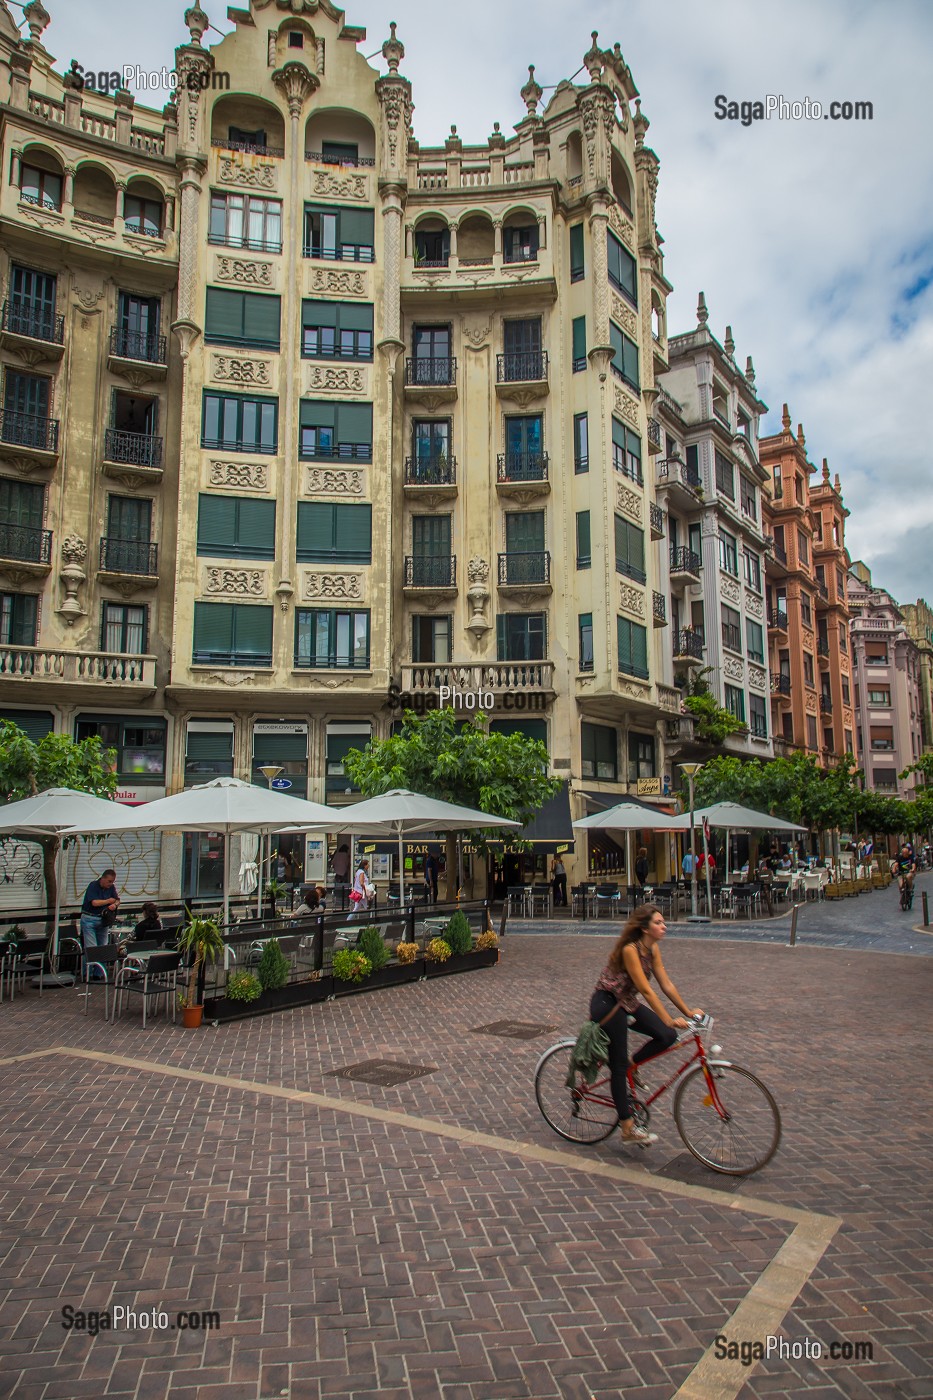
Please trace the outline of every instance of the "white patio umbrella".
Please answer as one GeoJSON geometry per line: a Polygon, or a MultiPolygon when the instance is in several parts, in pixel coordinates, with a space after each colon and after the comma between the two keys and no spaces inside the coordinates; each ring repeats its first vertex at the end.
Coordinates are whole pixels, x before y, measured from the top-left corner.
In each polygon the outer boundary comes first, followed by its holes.
{"type": "Polygon", "coordinates": [[[652,808],[635,801],[628,800],[619,803],[613,807],[574,821],[572,825],[575,829],[625,832],[626,838],[626,878],[631,881],[633,870],[631,855],[631,832],[646,829],[661,831],[681,830],[679,818],[652,808]]]}
{"type": "MultiPolygon", "coordinates": [[[[694,826],[701,826],[705,817],[711,827],[724,828],[726,832],[726,865],[724,877],[727,884],[729,876],[729,849],[732,830],[756,830],[794,832],[807,831],[805,827],[730,801],[722,801],[694,811],[694,826]]],[[[682,829],[690,829],[690,814],[686,813],[675,819],[682,829]]]]}
{"type": "Polygon", "coordinates": [[[404,789],[397,789],[340,809],[341,822],[356,834],[371,836],[397,836],[399,857],[400,902],[404,903],[404,839],[406,835],[492,828],[521,829],[521,823],[418,794],[404,789]]]}
{"type": "Polygon", "coordinates": [[[46,789],[32,797],[0,806],[0,834],[14,834],[58,837],[55,854],[56,872],[56,897],[51,958],[57,958],[61,901],[61,834],[70,834],[83,823],[97,823],[99,829],[110,829],[108,823],[119,820],[132,809],[119,803],[65,787],[46,789]]]}
{"type": "MultiPolygon", "coordinates": [[[[118,820],[81,822],[70,829],[76,833],[112,833],[131,830],[215,831],[226,835],[243,831],[271,833],[292,829],[297,830],[339,828],[344,816],[326,806],[228,777],[221,777],[170,796],[124,810],[118,820]]],[[[223,893],[224,923],[229,922],[229,840],[225,840],[223,893]]]]}

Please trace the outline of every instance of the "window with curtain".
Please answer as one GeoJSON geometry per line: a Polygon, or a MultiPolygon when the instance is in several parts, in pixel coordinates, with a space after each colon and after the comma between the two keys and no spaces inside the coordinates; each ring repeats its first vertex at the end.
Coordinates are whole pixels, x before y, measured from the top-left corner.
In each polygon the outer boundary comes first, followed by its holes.
{"type": "Polygon", "coordinates": [[[743,553],[744,572],[745,580],[749,587],[757,593],[761,593],[761,569],[759,556],[747,548],[744,548],[743,553]]]}
{"type": "Polygon", "coordinates": [[[656,777],[656,744],[653,736],[634,732],[629,733],[628,745],[629,753],[629,782],[656,777]]]}
{"type": "Polygon", "coordinates": [[[738,574],[737,540],[726,531],[720,530],[719,536],[720,556],[720,568],[737,578],[738,574]]]}
{"type": "Polygon", "coordinates": [[[240,452],[257,452],[268,456],[277,452],[277,419],[278,401],[274,398],[256,398],[205,389],[203,396],[201,447],[240,452]]]}
{"type": "Polygon", "coordinates": [[[302,400],[300,404],[300,458],[304,460],[347,460],[372,461],[372,429],[373,409],[371,403],[343,403],[321,400],[302,400]]]}
{"type": "Polygon", "coordinates": [[[733,608],[723,604],[721,614],[721,621],[723,646],[735,652],[741,652],[741,615],[733,608]]]}
{"type": "Polygon", "coordinates": [[[610,230],[607,235],[608,274],[610,283],[621,292],[632,305],[637,307],[637,264],[635,259],[610,230]]]}
{"type": "Polygon", "coordinates": [[[639,583],[646,582],[644,539],[644,531],[629,521],[617,512],[614,517],[615,535],[615,564],[616,572],[623,574],[639,583]]]}
{"type": "Polygon", "coordinates": [[[297,609],[296,614],[294,663],[296,668],[331,668],[370,669],[370,615],[368,610],[352,611],[308,609],[297,609]]]}
{"type": "Polygon", "coordinates": [[[745,724],[745,693],[742,689],[726,684],[724,688],[724,707],[738,720],[745,724]]]}
{"type": "Polygon", "coordinates": [[[300,502],[298,506],[297,557],[298,562],[333,562],[369,564],[372,558],[371,505],[360,503],[349,504],[300,502]]]}
{"type": "Polygon", "coordinates": [[[199,496],[197,551],[198,556],[264,559],[272,560],[275,556],[275,531],[276,503],[272,500],[224,496],[203,492],[199,496]]]}
{"type": "Polygon", "coordinates": [[[617,622],[619,661],[619,671],[643,679],[649,678],[647,647],[647,628],[618,615],[617,622]]]}
{"type": "Polygon", "coordinates": [[[36,645],[38,618],[38,595],[3,593],[0,596],[0,644],[7,646],[25,646],[30,647],[36,645]]]}
{"type": "Polygon", "coordinates": [[[759,738],[767,738],[768,734],[767,717],[767,708],[765,698],[750,692],[749,699],[750,726],[752,735],[759,738]]]}
{"type": "Polygon", "coordinates": [[[317,300],[305,300],[302,304],[302,357],[368,361],[373,359],[373,304],[332,302],[317,300]]]}
{"type": "Polygon", "coordinates": [[[721,453],[715,452],[715,474],[717,491],[733,502],[735,499],[734,466],[721,453]]]}
{"type": "Polygon", "coordinates": [[[209,286],[206,291],[205,330],[204,335],[205,343],[238,345],[278,351],[280,344],[280,296],[223,289],[209,286]]]}
{"type": "Polygon", "coordinates": [[[751,660],[763,663],[764,659],[764,635],[762,625],[746,617],[747,654],[751,660]]]}
{"type": "Polygon", "coordinates": [[[639,354],[637,345],[614,322],[610,320],[610,343],[613,350],[612,367],[613,373],[628,383],[631,387],[640,392],[639,363],[639,354]]]}
{"type": "Polygon", "coordinates": [[[208,243],[272,253],[280,253],[282,246],[282,205],[280,200],[266,199],[240,194],[212,191],[208,243]]]}
{"type": "Polygon", "coordinates": [[[148,607],[114,603],[105,601],[102,605],[101,638],[101,651],[108,653],[126,655],[145,655],[147,648],[148,620],[148,607]]]}
{"type": "Polygon", "coordinates": [[[196,602],[194,606],[192,664],[201,664],[269,668],[272,664],[273,606],[196,602]]]}

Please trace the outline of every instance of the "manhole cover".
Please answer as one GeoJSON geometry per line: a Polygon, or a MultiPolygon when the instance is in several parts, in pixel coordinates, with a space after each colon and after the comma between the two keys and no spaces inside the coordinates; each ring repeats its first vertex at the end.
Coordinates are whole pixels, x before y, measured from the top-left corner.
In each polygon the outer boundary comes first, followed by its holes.
{"type": "Polygon", "coordinates": [[[472,1029],[474,1033],[479,1033],[523,1040],[530,1040],[542,1034],[559,1030],[557,1026],[538,1023],[529,1023],[518,1021],[504,1020],[472,1029]]]}
{"type": "Polygon", "coordinates": [[[669,1161],[652,1175],[674,1179],[691,1184],[699,1184],[726,1192],[734,1192],[743,1184],[744,1178],[725,1175],[705,1167],[689,1153],[682,1153],[669,1161]]]}
{"type": "Polygon", "coordinates": [[[336,1070],[327,1073],[332,1076],[367,1083],[384,1087],[392,1087],[437,1071],[435,1067],[412,1065],[387,1060],[373,1059],[336,1070]]]}

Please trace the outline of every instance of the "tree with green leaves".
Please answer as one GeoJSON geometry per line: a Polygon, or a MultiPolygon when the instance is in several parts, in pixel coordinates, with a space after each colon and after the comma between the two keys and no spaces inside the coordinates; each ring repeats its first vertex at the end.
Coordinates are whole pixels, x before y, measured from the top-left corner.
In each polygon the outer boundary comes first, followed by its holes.
{"type": "MultiPolygon", "coordinates": [[[[560,790],[560,780],[548,776],[549,758],[545,744],[517,732],[509,735],[489,730],[487,718],[482,712],[465,720],[450,707],[431,711],[422,716],[406,709],[400,731],[385,740],[371,740],[364,750],[350,750],[344,760],[345,771],[366,798],[400,787],[430,797],[479,810],[526,825],[544,804],[560,790]]],[[[452,892],[451,874],[456,868],[455,838],[447,835],[448,898],[452,892]]],[[[497,832],[471,832],[472,842],[483,852],[497,832]]]]}
{"type": "MultiPolygon", "coordinates": [[[[115,749],[102,749],[98,736],[76,742],[66,735],[49,733],[36,743],[11,721],[0,721],[0,801],[9,802],[22,800],[52,787],[65,787],[104,798],[112,797],[117,786],[115,749]]],[[[47,908],[55,909],[57,895],[56,858],[61,845],[59,836],[31,837],[43,850],[43,868],[47,908]]]]}

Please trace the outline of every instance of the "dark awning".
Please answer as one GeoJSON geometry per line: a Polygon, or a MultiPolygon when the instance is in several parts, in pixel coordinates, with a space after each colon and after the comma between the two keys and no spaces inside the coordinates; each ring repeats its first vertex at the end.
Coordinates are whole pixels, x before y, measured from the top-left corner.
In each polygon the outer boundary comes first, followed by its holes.
{"type": "Polygon", "coordinates": [[[652,803],[628,794],[617,794],[599,793],[583,791],[582,794],[588,805],[598,811],[611,809],[616,806],[628,805],[643,810],[654,815],[661,811],[667,813],[674,808],[674,799],[670,796],[663,798],[661,802],[652,803]]]}
{"type": "MultiPolygon", "coordinates": [[[[488,846],[497,851],[520,850],[519,842],[532,843],[538,852],[573,854],[575,836],[572,821],[567,783],[562,781],[560,791],[544,804],[535,816],[520,833],[490,840],[488,846]]],[[[405,838],[404,853],[406,857],[424,856],[430,851],[442,856],[446,837],[440,833],[433,836],[427,835],[405,838]]],[[[357,843],[357,853],[398,855],[398,838],[368,840],[362,836],[357,843]]],[[[470,832],[463,832],[462,837],[463,850],[468,851],[471,847],[470,832]]]]}

